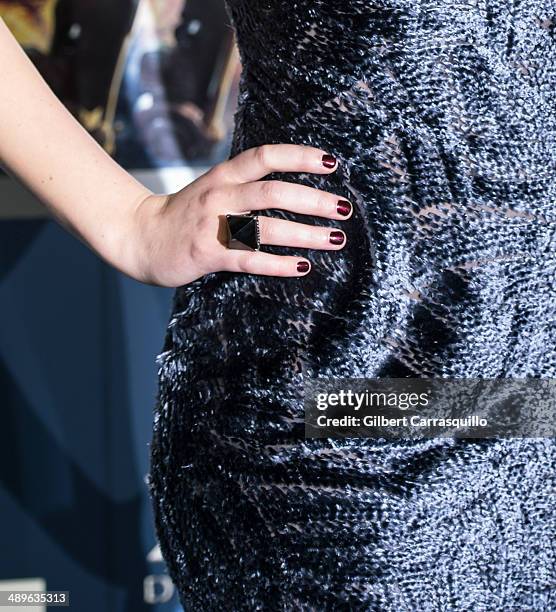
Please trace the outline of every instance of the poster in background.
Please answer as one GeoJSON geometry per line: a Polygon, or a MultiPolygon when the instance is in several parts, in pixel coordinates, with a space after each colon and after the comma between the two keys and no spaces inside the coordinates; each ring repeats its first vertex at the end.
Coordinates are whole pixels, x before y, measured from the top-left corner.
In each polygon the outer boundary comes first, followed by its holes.
{"type": "Polygon", "coordinates": [[[92,135],[126,168],[153,168],[188,165],[208,166],[224,159],[228,151],[240,69],[238,57],[223,0],[42,0],[0,0],[0,14],[55,92],[92,135]]]}
{"type": "MultiPolygon", "coordinates": [[[[175,612],[181,609],[156,543],[146,482],[156,380],[155,354],[161,349],[173,292],[135,283],[107,266],[52,221],[11,219],[0,224],[0,386],[0,589],[17,585],[52,590],[70,590],[74,609],[83,612],[175,612]]],[[[225,158],[228,153],[239,72],[239,63],[223,0],[0,0],[0,14],[49,84],[72,113],[103,147],[128,169],[205,168],[225,158]]]]}

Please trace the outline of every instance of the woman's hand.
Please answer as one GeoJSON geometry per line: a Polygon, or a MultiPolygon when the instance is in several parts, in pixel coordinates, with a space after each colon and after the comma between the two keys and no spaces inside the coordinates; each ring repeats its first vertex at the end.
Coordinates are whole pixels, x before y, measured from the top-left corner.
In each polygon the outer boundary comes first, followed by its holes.
{"type": "MultiPolygon", "coordinates": [[[[341,221],[352,215],[352,204],[334,195],[309,187],[281,181],[260,181],[271,172],[295,172],[329,174],[337,169],[337,161],[320,149],[297,145],[266,145],[243,152],[232,159],[220,164],[179,192],[169,196],[150,196],[141,201],[135,210],[134,225],[128,247],[128,255],[134,263],[130,274],[139,280],[153,284],[172,287],[184,285],[208,273],[226,271],[286,277],[305,276],[310,270],[310,261],[301,257],[275,255],[259,251],[232,250],[226,247],[225,214],[243,214],[253,211],[274,208],[341,221]]],[[[261,244],[315,249],[338,250],[344,246],[347,236],[339,229],[313,226],[286,220],[261,216],[259,220],[261,244]]]]}
{"type": "MultiPolygon", "coordinates": [[[[49,209],[57,220],[110,264],[137,280],[165,286],[181,286],[211,272],[227,271],[288,277],[303,276],[311,270],[309,260],[300,257],[280,256],[258,251],[239,251],[226,248],[225,215],[273,208],[338,220],[347,219],[352,213],[352,205],[336,196],[305,186],[279,181],[260,181],[273,172],[329,174],[335,171],[338,162],[323,150],[297,145],[267,145],[249,150],[217,166],[183,190],[170,196],[154,195],[114,161],[90,136],[58,100],[0,19],[0,69],[5,87],[0,98],[0,159],[10,172],[28,186],[49,209]]],[[[341,249],[346,239],[343,231],[262,216],[259,223],[262,244],[315,249],[341,249]]]]}

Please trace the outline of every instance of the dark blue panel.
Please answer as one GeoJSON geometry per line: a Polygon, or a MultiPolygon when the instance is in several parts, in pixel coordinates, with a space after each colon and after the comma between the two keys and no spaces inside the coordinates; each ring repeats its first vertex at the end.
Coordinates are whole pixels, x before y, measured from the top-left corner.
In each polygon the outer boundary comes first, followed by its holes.
{"type": "Polygon", "coordinates": [[[0,407],[2,414],[0,441],[0,580],[43,577],[49,589],[71,590],[74,608],[82,612],[128,612],[176,610],[175,596],[168,605],[150,605],[144,601],[144,580],[148,586],[164,582],[164,564],[148,562],[147,556],[156,544],[144,478],[148,468],[148,446],[156,387],[155,357],[161,346],[169,312],[172,291],[141,285],[112,270],[53,222],[0,222],[0,407]],[[155,573],[163,578],[146,578],[155,573]]]}

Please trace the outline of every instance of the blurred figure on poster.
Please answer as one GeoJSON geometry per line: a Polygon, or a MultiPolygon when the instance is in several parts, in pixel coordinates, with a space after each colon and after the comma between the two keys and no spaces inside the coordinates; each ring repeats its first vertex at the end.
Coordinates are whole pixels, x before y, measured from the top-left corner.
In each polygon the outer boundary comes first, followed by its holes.
{"type": "Polygon", "coordinates": [[[0,0],[0,14],[57,95],[95,138],[126,168],[140,168],[191,165],[207,166],[223,160],[228,150],[240,65],[226,11],[222,0],[123,0],[116,2],[101,0],[91,3],[84,0],[0,0]]]}

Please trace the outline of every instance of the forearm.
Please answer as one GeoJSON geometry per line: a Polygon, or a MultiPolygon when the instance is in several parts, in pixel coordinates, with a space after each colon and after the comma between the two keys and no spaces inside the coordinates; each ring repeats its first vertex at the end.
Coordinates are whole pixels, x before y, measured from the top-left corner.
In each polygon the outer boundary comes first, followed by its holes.
{"type": "Polygon", "coordinates": [[[102,257],[117,267],[131,273],[131,256],[127,254],[126,232],[131,230],[136,207],[152,194],[114,161],[76,121],[52,92],[0,19],[0,74],[2,82],[0,97],[0,159],[5,167],[31,189],[61,223],[77,235],[102,257]]]}

